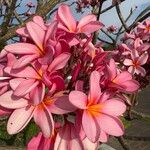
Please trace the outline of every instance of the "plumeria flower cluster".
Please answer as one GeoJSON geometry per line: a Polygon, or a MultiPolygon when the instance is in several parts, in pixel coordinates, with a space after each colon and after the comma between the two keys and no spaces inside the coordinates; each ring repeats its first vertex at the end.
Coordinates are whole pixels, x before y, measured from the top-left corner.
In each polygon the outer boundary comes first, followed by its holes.
{"type": "MultiPolygon", "coordinates": [[[[83,12],[83,9],[91,7],[95,8],[93,7],[99,7],[101,3],[105,2],[102,0],[79,0],[76,2],[77,6],[76,8],[77,12],[83,12]]],[[[120,3],[120,0],[112,0],[112,5],[117,5],[115,4],[120,3]]]]}
{"type": "Polygon", "coordinates": [[[139,23],[136,28],[129,33],[126,33],[123,40],[124,40],[124,43],[120,44],[117,51],[118,51],[117,54],[120,58],[120,62],[124,63],[123,64],[124,69],[127,69],[130,73],[139,77],[144,77],[149,75],[147,69],[147,73],[145,69],[146,65],[149,65],[150,61],[150,43],[149,45],[150,37],[150,20],[147,20],[142,23],[139,23]]]}
{"type": "Polygon", "coordinates": [[[139,87],[139,83],[133,79],[132,74],[127,71],[123,71],[110,56],[111,56],[109,52],[105,52],[99,44],[93,45],[92,42],[92,33],[101,29],[104,25],[100,22],[96,20],[96,16],[91,14],[83,17],[80,21],[76,21],[72,15],[70,8],[66,4],[61,4],[55,16],[54,20],[47,24],[43,20],[40,16],[35,16],[32,21],[26,23],[25,27],[21,28],[16,31],[20,38],[20,42],[5,46],[0,55],[0,115],[9,115],[9,119],[7,125],[7,130],[9,134],[15,134],[21,132],[32,120],[39,127],[41,132],[35,137],[33,137],[27,146],[27,150],[63,150],[75,150],[73,149],[82,150],[86,149],[93,150],[98,149],[99,143],[102,142],[107,142],[109,136],[121,136],[124,132],[124,127],[120,119],[120,118],[126,110],[126,104],[129,103],[125,94],[130,94],[137,91],[139,87]]]}

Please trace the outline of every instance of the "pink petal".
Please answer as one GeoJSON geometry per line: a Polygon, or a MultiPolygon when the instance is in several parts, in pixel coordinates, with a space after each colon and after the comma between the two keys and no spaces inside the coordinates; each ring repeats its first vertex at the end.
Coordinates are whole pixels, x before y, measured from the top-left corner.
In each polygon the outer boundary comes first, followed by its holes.
{"type": "Polygon", "coordinates": [[[13,90],[14,90],[18,87],[20,83],[26,80],[27,79],[21,78],[13,78],[15,79],[11,79],[9,82],[10,86],[12,89],[13,90]]]}
{"type": "Polygon", "coordinates": [[[75,125],[76,131],[79,135],[79,136],[82,141],[86,136],[84,131],[83,128],[81,120],[82,120],[82,112],[78,111],[76,112],[75,125]]]}
{"type": "Polygon", "coordinates": [[[34,23],[38,24],[43,30],[46,30],[47,29],[44,22],[43,18],[40,16],[34,16],[33,19],[34,23]]]}
{"type": "Polygon", "coordinates": [[[0,101],[0,105],[6,108],[13,109],[21,108],[27,106],[28,104],[28,100],[27,100],[23,98],[18,98],[13,95],[13,91],[9,91],[5,93],[0,96],[1,100],[0,101]]]}
{"type": "Polygon", "coordinates": [[[96,21],[97,20],[95,15],[87,15],[83,17],[82,17],[77,26],[78,29],[81,28],[89,23],[93,21],[96,21]]]}
{"type": "Polygon", "coordinates": [[[103,114],[100,115],[100,116],[96,118],[101,129],[105,132],[110,135],[116,136],[120,136],[123,135],[124,131],[123,125],[118,118],[103,114]]]}
{"type": "Polygon", "coordinates": [[[34,114],[34,120],[36,124],[40,127],[44,136],[44,137],[48,138],[52,135],[54,131],[53,132],[54,128],[54,122],[51,114],[48,109],[44,106],[39,106],[38,108],[37,106],[34,114]]]}
{"type": "Polygon", "coordinates": [[[95,142],[98,140],[100,132],[99,126],[98,126],[97,122],[88,111],[84,111],[83,113],[82,120],[82,124],[84,131],[86,135],[90,141],[95,142]]]}
{"type": "Polygon", "coordinates": [[[30,93],[30,98],[32,101],[34,105],[38,105],[40,103],[44,100],[45,92],[45,86],[42,82],[41,84],[37,84],[39,85],[35,87],[30,93]]]}
{"type": "Polygon", "coordinates": [[[83,145],[76,130],[74,126],[74,124],[70,123],[70,132],[71,130],[70,135],[70,142],[68,144],[71,150],[72,149],[83,150],[83,148],[84,150],[83,145]]]}
{"type": "Polygon", "coordinates": [[[42,52],[43,50],[43,43],[44,45],[43,41],[44,43],[45,32],[40,26],[33,22],[28,22],[26,25],[28,31],[31,37],[35,43],[40,49],[42,52]]]}
{"type": "Polygon", "coordinates": [[[114,81],[116,84],[119,84],[132,79],[132,75],[128,72],[126,71],[121,72],[119,75],[118,74],[114,81]]]}
{"type": "Polygon", "coordinates": [[[37,86],[39,83],[40,82],[33,79],[26,79],[26,80],[21,82],[15,90],[14,93],[15,96],[24,96],[37,86]]]}
{"type": "Polygon", "coordinates": [[[100,134],[99,141],[103,143],[106,143],[108,140],[108,134],[105,134],[107,133],[102,130],[100,130],[100,134]]]}
{"type": "Polygon", "coordinates": [[[134,66],[130,66],[128,69],[128,71],[132,74],[136,73],[135,72],[135,70],[134,66]]]}
{"type": "Polygon", "coordinates": [[[134,92],[138,90],[140,86],[139,87],[139,83],[135,80],[129,80],[131,81],[127,81],[121,84],[121,85],[124,89],[126,92],[134,92]]]}
{"type": "Polygon", "coordinates": [[[131,59],[125,59],[123,63],[125,66],[129,66],[133,65],[133,63],[131,59]]]}
{"type": "Polygon", "coordinates": [[[61,54],[55,58],[51,64],[50,63],[49,69],[48,67],[49,72],[55,71],[63,68],[63,66],[64,68],[67,63],[70,57],[70,54],[68,53],[63,53],[61,54]]]}
{"type": "Polygon", "coordinates": [[[107,66],[108,74],[109,76],[108,77],[111,82],[116,76],[117,74],[117,69],[115,63],[115,62],[112,58],[109,63],[109,66],[107,66]]]}
{"type": "Polygon", "coordinates": [[[103,27],[105,26],[101,23],[97,21],[92,21],[94,22],[91,22],[80,28],[78,32],[81,33],[89,34],[94,32],[97,31],[103,27]]]}
{"type": "Polygon", "coordinates": [[[111,95],[111,93],[106,91],[104,92],[103,93],[100,98],[99,102],[101,102],[101,103],[106,101],[107,100],[108,100],[111,95]]]}
{"type": "Polygon", "coordinates": [[[0,118],[2,116],[6,116],[11,114],[13,110],[4,108],[5,107],[0,106],[0,118]]]}
{"type": "Polygon", "coordinates": [[[138,58],[137,63],[137,64],[142,65],[143,65],[147,62],[149,55],[148,57],[148,53],[144,53],[138,58]]]}
{"type": "Polygon", "coordinates": [[[23,27],[18,29],[17,28],[16,33],[24,37],[28,37],[29,39],[29,35],[27,30],[26,27],[23,27]]]}
{"type": "Polygon", "coordinates": [[[131,51],[131,56],[132,60],[137,60],[135,59],[139,57],[138,51],[134,49],[131,51]]]}
{"type": "Polygon", "coordinates": [[[69,100],[72,104],[78,108],[82,109],[86,109],[87,101],[87,95],[80,91],[72,91],[69,95],[69,100]]]}
{"type": "Polygon", "coordinates": [[[70,132],[69,134],[70,130],[68,125],[67,127],[66,124],[58,133],[56,137],[56,138],[54,146],[54,150],[62,150],[60,149],[65,150],[69,149],[68,148],[68,145],[70,138],[70,132]],[[68,140],[68,143],[67,142],[68,140]]]}
{"type": "Polygon", "coordinates": [[[17,60],[14,54],[10,53],[8,53],[7,56],[7,65],[8,67],[12,67],[17,60]]]}
{"type": "Polygon", "coordinates": [[[40,56],[37,55],[26,55],[22,57],[17,60],[14,64],[12,68],[15,69],[17,69],[23,67],[27,65],[40,56]]]}
{"type": "Polygon", "coordinates": [[[99,84],[100,80],[100,75],[98,71],[94,71],[91,73],[90,80],[90,88],[89,101],[92,101],[96,103],[98,101],[101,94],[100,83],[99,84]]]}
{"type": "Polygon", "coordinates": [[[29,122],[33,116],[34,111],[34,107],[32,106],[26,106],[28,107],[19,108],[21,109],[16,109],[11,115],[8,121],[7,126],[7,130],[9,134],[15,134],[21,131],[29,122]]]}
{"type": "Polygon", "coordinates": [[[101,103],[102,107],[101,112],[109,115],[115,116],[119,116],[123,114],[126,110],[126,106],[120,99],[120,101],[117,99],[110,99],[108,100],[103,103],[101,103]]]}
{"type": "Polygon", "coordinates": [[[145,76],[146,75],[146,71],[143,67],[139,66],[135,69],[135,73],[137,74],[141,74],[141,76],[145,76]]]}
{"type": "Polygon", "coordinates": [[[0,59],[4,58],[8,53],[5,49],[2,49],[0,53],[0,59]]]}
{"type": "Polygon", "coordinates": [[[72,32],[74,32],[76,28],[76,22],[73,16],[72,15],[71,11],[68,5],[63,4],[59,7],[58,12],[58,17],[67,28],[72,32]]]}
{"type": "Polygon", "coordinates": [[[64,79],[60,76],[59,75],[55,75],[53,76],[52,74],[51,82],[56,85],[56,90],[59,91],[63,91],[65,88],[65,83],[64,79]]]}
{"type": "Polygon", "coordinates": [[[13,69],[10,67],[6,67],[4,70],[5,72],[12,76],[22,78],[22,77],[27,78],[32,78],[30,79],[36,78],[34,79],[39,79],[39,76],[35,70],[31,67],[25,67],[17,69],[13,69]]]}
{"type": "Polygon", "coordinates": [[[14,43],[16,44],[12,44],[5,46],[5,50],[8,52],[15,54],[37,54],[39,50],[35,45],[27,43],[14,43]]]}
{"type": "Polygon", "coordinates": [[[47,101],[45,105],[49,108],[49,111],[50,109],[52,113],[57,114],[65,114],[70,112],[74,112],[76,109],[77,108],[73,105],[71,103],[68,98],[68,95],[61,95],[56,97],[55,96],[52,100],[51,98],[51,101],[47,101]]]}
{"type": "Polygon", "coordinates": [[[53,21],[48,27],[45,37],[44,44],[45,46],[47,42],[49,39],[54,39],[55,35],[57,29],[58,23],[57,21],[53,21]]]}
{"type": "Polygon", "coordinates": [[[87,137],[82,141],[83,147],[84,145],[84,150],[98,150],[99,144],[99,142],[94,142],[96,143],[91,142],[87,137]]]}
{"type": "Polygon", "coordinates": [[[40,147],[43,148],[41,147],[44,145],[40,146],[41,145],[43,136],[42,137],[42,132],[40,132],[37,136],[32,138],[29,142],[27,146],[27,150],[41,150],[39,149],[40,147]]]}

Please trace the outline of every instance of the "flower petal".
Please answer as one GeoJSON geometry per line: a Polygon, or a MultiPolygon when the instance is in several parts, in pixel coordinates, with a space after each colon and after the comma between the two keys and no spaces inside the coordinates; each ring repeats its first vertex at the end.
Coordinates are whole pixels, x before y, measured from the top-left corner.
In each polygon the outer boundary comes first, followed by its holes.
{"type": "Polygon", "coordinates": [[[149,55],[148,57],[148,53],[144,53],[138,58],[137,63],[137,64],[142,65],[143,65],[147,62],[149,55]]]}
{"type": "Polygon", "coordinates": [[[13,95],[13,91],[9,91],[5,93],[0,96],[1,100],[0,101],[0,105],[6,108],[13,109],[21,108],[27,106],[28,104],[28,100],[27,100],[23,98],[18,98],[13,95]]]}
{"type": "Polygon", "coordinates": [[[60,18],[60,20],[71,32],[75,31],[76,27],[76,22],[73,16],[72,15],[71,11],[68,5],[63,4],[59,7],[58,12],[58,21],[60,18]]]}
{"type": "Polygon", "coordinates": [[[96,21],[97,20],[95,15],[87,15],[82,18],[81,19],[78,24],[77,28],[81,28],[89,23],[93,21],[96,21]]]}
{"type": "Polygon", "coordinates": [[[146,75],[146,71],[143,67],[139,66],[135,69],[135,73],[137,74],[141,74],[141,76],[145,76],[146,75]]]}
{"type": "Polygon", "coordinates": [[[114,81],[116,84],[120,84],[127,81],[132,79],[132,75],[128,72],[126,71],[121,72],[118,76],[117,74],[117,76],[114,80],[114,81]]]}
{"type": "Polygon", "coordinates": [[[19,109],[14,110],[14,111],[11,115],[8,121],[7,126],[7,130],[9,134],[15,134],[21,131],[29,122],[33,116],[34,111],[34,107],[32,106],[26,106],[28,107],[24,107],[19,109]]]}
{"type": "Polygon", "coordinates": [[[15,54],[37,54],[39,50],[38,47],[35,46],[35,45],[27,43],[14,43],[16,44],[12,44],[5,46],[5,50],[8,52],[15,54]]]}
{"type": "Polygon", "coordinates": [[[98,140],[100,133],[100,129],[97,123],[97,122],[88,111],[84,111],[83,113],[82,120],[82,124],[84,131],[86,135],[90,141],[95,142],[98,140]]]}
{"type": "Polygon", "coordinates": [[[111,81],[116,77],[117,73],[117,69],[115,63],[116,62],[112,59],[111,59],[108,66],[107,67],[108,75],[108,79],[111,81]]]}
{"type": "Polygon", "coordinates": [[[68,53],[63,53],[61,54],[54,59],[50,65],[48,69],[49,72],[55,71],[63,68],[67,63],[70,57],[70,54],[68,53]]]}
{"type": "Polygon", "coordinates": [[[124,131],[123,125],[118,118],[103,114],[99,114],[101,115],[96,118],[101,129],[105,132],[110,135],[116,136],[120,136],[123,135],[124,131]]]}
{"type": "Polygon", "coordinates": [[[100,83],[99,84],[100,80],[100,75],[98,71],[94,71],[91,73],[90,80],[90,88],[89,101],[91,101],[91,100],[96,103],[98,101],[101,94],[100,83]]]}
{"type": "Polygon", "coordinates": [[[125,89],[123,90],[130,93],[131,91],[131,93],[137,91],[138,90],[140,86],[138,82],[135,80],[132,80],[128,81],[121,83],[121,86],[125,89]]]}
{"type": "Polygon", "coordinates": [[[21,79],[21,77],[35,79],[39,79],[39,75],[37,73],[33,68],[28,66],[29,67],[25,67],[17,69],[13,69],[10,67],[6,67],[4,70],[5,72],[12,76],[16,77],[20,77],[21,79]]]}
{"type": "Polygon", "coordinates": [[[87,95],[80,91],[72,91],[69,95],[69,100],[72,104],[78,108],[83,109],[85,109],[87,104],[87,95]]]}
{"type": "Polygon", "coordinates": [[[52,135],[54,131],[53,132],[54,128],[54,122],[51,114],[48,109],[44,106],[39,106],[37,107],[36,107],[34,115],[34,120],[36,124],[40,127],[44,136],[44,137],[48,138],[52,135]]]}
{"type": "Polygon", "coordinates": [[[133,63],[131,59],[125,59],[123,63],[125,66],[129,66],[133,65],[133,63]]]}
{"type": "Polygon", "coordinates": [[[27,65],[34,60],[40,56],[37,55],[26,55],[20,58],[14,63],[12,67],[13,69],[17,69],[23,67],[27,65]]]}
{"type": "Polygon", "coordinates": [[[119,116],[123,114],[126,110],[126,106],[121,100],[115,99],[110,99],[108,100],[103,103],[102,102],[102,107],[101,112],[109,115],[115,116],[119,116]]]}
{"type": "Polygon", "coordinates": [[[78,33],[82,33],[89,34],[94,32],[102,28],[103,27],[105,26],[100,22],[98,21],[93,21],[89,23],[82,27],[77,30],[79,30],[78,33]]]}
{"type": "Polygon", "coordinates": [[[108,140],[108,134],[105,134],[107,133],[102,130],[100,130],[100,134],[99,141],[103,143],[107,142],[108,140]]]}
{"type": "Polygon", "coordinates": [[[40,82],[33,79],[27,79],[23,81],[22,81],[15,90],[14,93],[15,96],[25,96],[27,94],[39,84],[39,83],[40,82]]]}
{"type": "Polygon", "coordinates": [[[26,25],[26,27],[31,37],[35,43],[40,49],[42,52],[43,50],[43,43],[44,45],[43,41],[44,43],[45,32],[40,26],[33,22],[28,22],[26,25]]]}
{"type": "Polygon", "coordinates": [[[77,108],[73,105],[72,104],[69,100],[68,97],[68,95],[65,95],[61,96],[55,97],[49,101],[47,101],[45,105],[49,108],[49,111],[50,109],[52,113],[57,114],[65,114],[69,112],[74,112],[76,109],[77,108]]]}
{"type": "Polygon", "coordinates": [[[33,19],[33,21],[37,24],[44,30],[46,30],[47,29],[44,23],[44,21],[42,17],[40,16],[34,16],[33,19]]]}

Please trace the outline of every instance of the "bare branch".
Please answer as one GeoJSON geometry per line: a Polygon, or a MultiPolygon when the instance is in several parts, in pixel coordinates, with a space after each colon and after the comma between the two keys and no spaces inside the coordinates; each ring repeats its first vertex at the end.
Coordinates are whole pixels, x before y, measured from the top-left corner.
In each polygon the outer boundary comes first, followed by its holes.
{"type": "Polygon", "coordinates": [[[117,138],[119,142],[123,148],[125,150],[131,150],[129,146],[126,141],[125,141],[123,137],[117,137],[117,138]]]}
{"type": "Polygon", "coordinates": [[[8,34],[6,34],[0,38],[0,43],[2,43],[8,40],[17,34],[14,32],[19,28],[24,26],[28,21],[32,20],[33,16],[38,15],[43,16],[44,17],[50,10],[54,8],[54,6],[60,1],[58,0],[51,0],[47,3],[49,4],[45,3],[47,4],[43,5],[44,6],[33,15],[27,19],[20,25],[18,25],[9,29],[10,30],[6,33],[8,34]]]}
{"type": "Polygon", "coordinates": [[[13,14],[13,10],[14,11],[17,0],[13,0],[11,4],[8,0],[5,1],[7,5],[6,9],[7,13],[4,18],[4,20],[1,26],[1,30],[2,29],[1,35],[4,35],[7,31],[7,29],[9,25],[11,18],[13,14]]]}
{"type": "Polygon", "coordinates": [[[139,117],[150,120],[150,115],[145,114],[141,112],[138,112],[134,110],[131,110],[131,113],[139,117]]]}
{"type": "Polygon", "coordinates": [[[128,27],[124,19],[119,6],[118,1],[116,5],[116,10],[119,18],[122,24],[126,31],[128,31],[128,27]]]}
{"type": "Polygon", "coordinates": [[[128,140],[139,141],[150,141],[150,137],[144,137],[134,136],[124,135],[123,137],[128,140]]]}

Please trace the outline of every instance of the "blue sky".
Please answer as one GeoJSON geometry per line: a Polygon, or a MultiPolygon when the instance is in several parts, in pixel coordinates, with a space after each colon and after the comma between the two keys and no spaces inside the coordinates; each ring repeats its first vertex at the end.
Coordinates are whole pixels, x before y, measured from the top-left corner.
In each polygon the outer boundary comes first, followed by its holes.
{"type": "MultiPolygon", "coordinates": [[[[144,8],[148,6],[149,5],[150,7],[150,0],[126,0],[125,2],[121,3],[120,7],[123,15],[126,18],[127,17],[129,13],[131,8],[135,8],[135,6],[138,6],[138,9],[134,12],[133,17],[134,15],[134,19],[143,9],[144,8]]],[[[120,20],[118,18],[115,8],[114,8],[109,11],[101,15],[101,20],[104,24],[108,26],[108,25],[113,24],[118,26],[119,24],[120,26],[120,20]]],[[[18,10],[19,12],[23,12],[23,11],[28,8],[25,6],[27,2],[33,2],[36,6],[36,0],[23,0],[22,3],[22,8],[21,6],[18,10]]],[[[81,15],[80,13],[76,13],[75,6],[74,4],[72,7],[71,5],[71,7],[73,11],[74,16],[79,20],[81,17],[83,15],[90,13],[90,11],[87,11],[83,14],[81,15]]],[[[103,8],[104,9],[109,6],[111,5],[111,0],[109,0],[104,3],[103,8]]],[[[68,3],[70,4],[76,0],[70,0],[68,3]]]]}
{"type": "MultiPolygon", "coordinates": [[[[121,3],[120,7],[123,15],[125,19],[129,14],[132,7],[134,9],[137,5],[137,9],[134,12],[131,18],[128,23],[129,26],[131,23],[142,10],[148,6],[150,6],[150,0],[125,0],[125,2],[121,3]]],[[[117,15],[115,8],[114,8],[110,10],[101,15],[100,20],[107,27],[112,24],[117,26],[118,28],[121,24],[121,23],[117,15]]],[[[20,8],[16,10],[18,11],[17,12],[21,13],[28,9],[29,8],[25,5],[29,2],[32,2],[36,5],[37,0],[22,0],[22,4],[20,8]]],[[[85,13],[81,14],[82,13],[77,13],[75,9],[75,5],[72,5],[71,7],[74,17],[78,20],[83,16],[90,13],[90,10],[88,9],[85,10],[85,13]]],[[[103,5],[103,9],[104,9],[111,5],[112,1],[113,0],[107,0],[103,5]]],[[[101,37],[106,39],[107,37],[105,35],[101,33],[100,35],[101,37]]],[[[75,0],[70,0],[70,1],[66,3],[71,4],[73,2],[75,2],[75,0]]]]}

